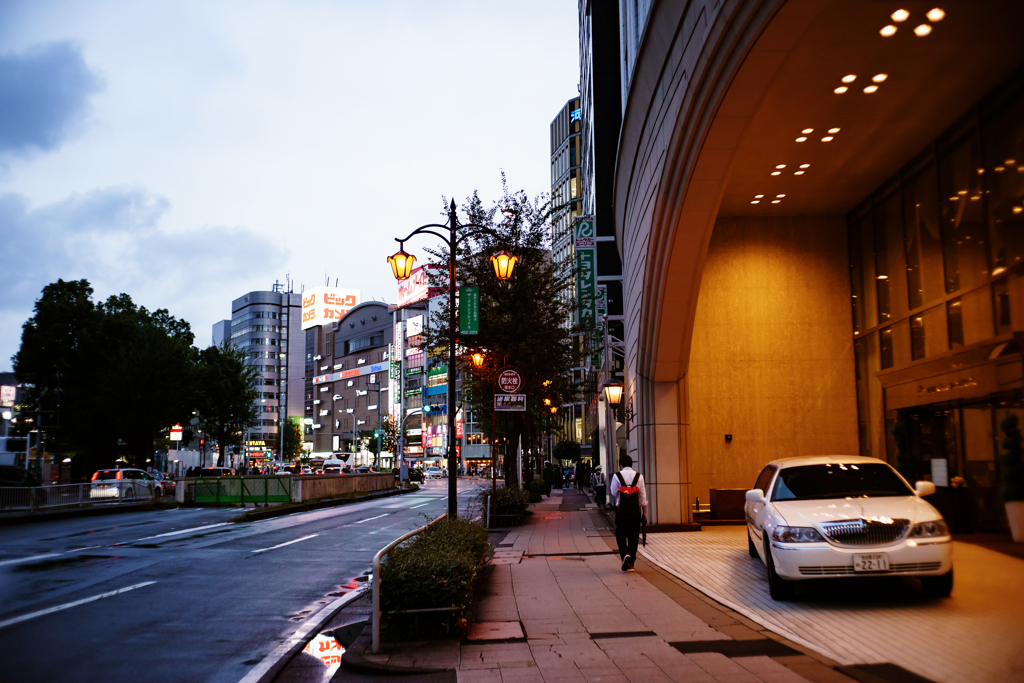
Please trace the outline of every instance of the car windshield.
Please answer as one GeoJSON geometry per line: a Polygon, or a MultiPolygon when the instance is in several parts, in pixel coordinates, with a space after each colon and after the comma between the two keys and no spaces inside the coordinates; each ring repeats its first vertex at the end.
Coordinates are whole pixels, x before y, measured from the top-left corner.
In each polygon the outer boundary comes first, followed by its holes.
{"type": "Polygon", "coordinates": [[[113,480],[117,479],[118,470],[109,470],[105,471],[101,471],[97,472],[96,476],[96,480],[113,480]]]}
{"type": "Polygon", "coordinates": [[[914,494],[890,466],[881,464],[830,464],[799,466],[781,469],[774,490],[773,501],[874,497],[908,496],[914,494]]]}

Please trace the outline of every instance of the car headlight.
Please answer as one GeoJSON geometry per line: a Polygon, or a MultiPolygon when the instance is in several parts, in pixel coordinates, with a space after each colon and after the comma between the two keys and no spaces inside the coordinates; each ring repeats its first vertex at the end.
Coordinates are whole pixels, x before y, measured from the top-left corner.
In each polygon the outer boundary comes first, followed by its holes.
{"type": "Polygon", "coordinates": [[[772,538],[777,541],[783,542],[802,543],[823,542],[824,540],[820,534],[813,528],[807,527],[797,527],[777,526],[772,533],[772,538]]]}
{"type": "Polygon", "coordinates": [[[949,536],[949,530],[947,524],[941,519],[937,520],[916,524],[912,529],[909,535],[910,538],[945,536],[949,536]]]}

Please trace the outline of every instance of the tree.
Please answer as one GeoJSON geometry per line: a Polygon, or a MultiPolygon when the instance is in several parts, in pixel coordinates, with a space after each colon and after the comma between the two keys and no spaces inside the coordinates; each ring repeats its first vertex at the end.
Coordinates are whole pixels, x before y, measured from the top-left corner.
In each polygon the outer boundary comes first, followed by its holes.
{"type": "Polygon", "coordinates": [[[282,458],[283,461],[294,461],[300,459],[303,453],[303,439],[300,425],[290,420],[282,423],[285,430],[284,435],[284,444],[282,458]]]}
{"type": "Polygon", "coordinates": [[[578,462],[581,455],[581,449],[580,445],[574,441],[561,441],[554,446],[553,454],[556,461],[561,462],[566,460],[574,462],[578,462]]]}
{"type": "MultiPolygon", "coordinates": [[[[571,333],[566,324],[570,310],[560,295],[569,281],[557,272],[550,255],[551,204],[541,199],[530,201],[523,191],[510,192],[503,174],[503,197],[487,209],[475,191],[461,208],[466,222],[490,226],[495,234],[480,233],[456,251],[459,285],[480,287],[480,334],[458,337],[459,351],[479,350],[488,357],[484,367],[477,370],[466,364],[463,369],[462,395],[467,407],[481,417],[492,414],[495,378],[502,365],[517,365],[524,381],[519,392],[527,395],[527,411],[498,421],[499,437],[505,437],[510,446],[523,437],[523,447],[539,456],[539,439],[546,409],[542,400],[547,397],[556,405],[571,394],[570,371],[574,366],[571,333]],[[511,282],[497,281],[489,257],[503,248],[520,258],[511,282]]],[[[448,297],[442,295],[440,309],[431,318],[426,341],[433,354],[447,354],[448,334],[448,297]]],[[[449,253],[443,248],[430,251],[433,264],[440,267],[428,270],[432,286],[447,288],[449,253]]],[[[512,459],[506,458],[506,479],[512,459]]]]}
{"type": "Polygon", "coordinates": [[[254,367],[247,363],[244,351],[225,342],[223,346],[207,348],[199,353],[197,377],[198,381],[197,416],[208,434],[217,440],[220,457],[220,462],[224,462],[225,448],[230,445],[242,445],[242,435],[244,428],[255,424],[261,414],[257,404],[259,392],[255,384],[258,374],[254,367]]]}

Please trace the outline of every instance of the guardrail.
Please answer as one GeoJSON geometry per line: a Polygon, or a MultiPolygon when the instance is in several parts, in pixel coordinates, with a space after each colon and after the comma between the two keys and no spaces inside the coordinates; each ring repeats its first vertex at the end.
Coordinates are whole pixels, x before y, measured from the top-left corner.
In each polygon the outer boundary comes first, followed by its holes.
{"type": "Polygon", "coordinates": [[[235,503],[258,502],[264,503],[277,502],[289,502],[291,498],[292,476],[270,476],[252,477],[227,477],[197,478],[194,483],[194,503],[235,503]]]}
{"type": "Polygon", "coordinates": [[[29,511],[67,507],[76,507],[114,505],[148,500],[154,496],[154,490],[147,485],[136,481],[120,480],[105,488],[94,487],[92,483],[55,485],[36,487],[0,487],[0,511],[29,511]]]}
{"type": "Polygon", "coordinates": [[[379,653],[380,637],[380,620],[382,615],[380,609],[380,588],[381,584],[380,569],[380,562],[382,558],[388,555],[399,545],[410,538],[420,533],[445,518],[447,514],[445,513],[425,525],[402,536],[386,546],[374,556],[372,565],[372,649],[374,653],[379,653]]]}

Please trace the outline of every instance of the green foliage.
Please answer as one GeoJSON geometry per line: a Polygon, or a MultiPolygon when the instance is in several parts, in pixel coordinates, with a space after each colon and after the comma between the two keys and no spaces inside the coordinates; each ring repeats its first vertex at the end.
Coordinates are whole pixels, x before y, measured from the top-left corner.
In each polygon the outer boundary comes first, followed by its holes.
{"type": "Polygon", "coordinates": [[[567,461],[578,462],[581,454],[581,446],[576,441],[559,441],[555,446],[553,450],[554,457],[558,462],[567,461]]]}
{"type": "Polygon", "coordinates": [[[392,611],[455,606],[456,611],[410,615],[387,615],[385,625],[389,638],[396,639],[423,637],[441,633],[440,628],[463,623],[473,603],[474,587],[483,566],[482,562],[489,548],[488,533],[483,527],[463,519],[446,519],[435,524],[406,544],[396,549],[381,565],[381,610],[392,611]]]}
{"type": "Polygon", "coordinates": [[[890,430],[894,438],[896,450],[896,469],[903,477],[912,483],[916,477],[913,469],[910,452],[909,435],[906,425],[902,420],[897,420],[893,424],[890,430]]]}
{"type": "Polygon", "coordinates": [[[198,393],[196,400],[197,415],[209,434],[217,440],[222,463],[228,445],[241,445],[243,428],[254,424],[261,414],[256,404],[259,391],[255,384],[258,374],[253,366],[248,365],[244,350],[226,343],[220,347],[211,347],[199,352],[197,371],[198,393]]]}
{"type": "Polygon", "coordinates": [[[286,462],[293,461],[300,459],[303,453],[303,438],[300,425],[296,421],[289,420],[285,425],[284,444],[282,460],[286,462]]]}
{"type": "Polygon", "coordinates": [[[1024,438],[1021,434],[1018,415],[1008,412],[999,426],[1005,435],[1001,445],[1005,452],[1000,455],[1000,461],[1001,495],[1004,502],[1024,501],[1024,448],[1022,444],[1024,438]]]}
{"type": "Polygon", "coordinates": [[[541,501],[542,497],[546,490],[546,485],[542,478],[534,478],[527,483],[526,489],[528,493],[530,503],[536,503],[541,501]]]}
{"type": "MultiPolygon", "coordinates": [[[[521,525],[526,517],[531,500],[529,492],[516,486],[499,486],[496,491],[497,505],[496,514],[500,517],[510,518],[511,524],[515,526],[521,525]]],[[[490,494],[486,491],[480,495],[481,501],[486,503],[486,496],[490,494]]]]}

